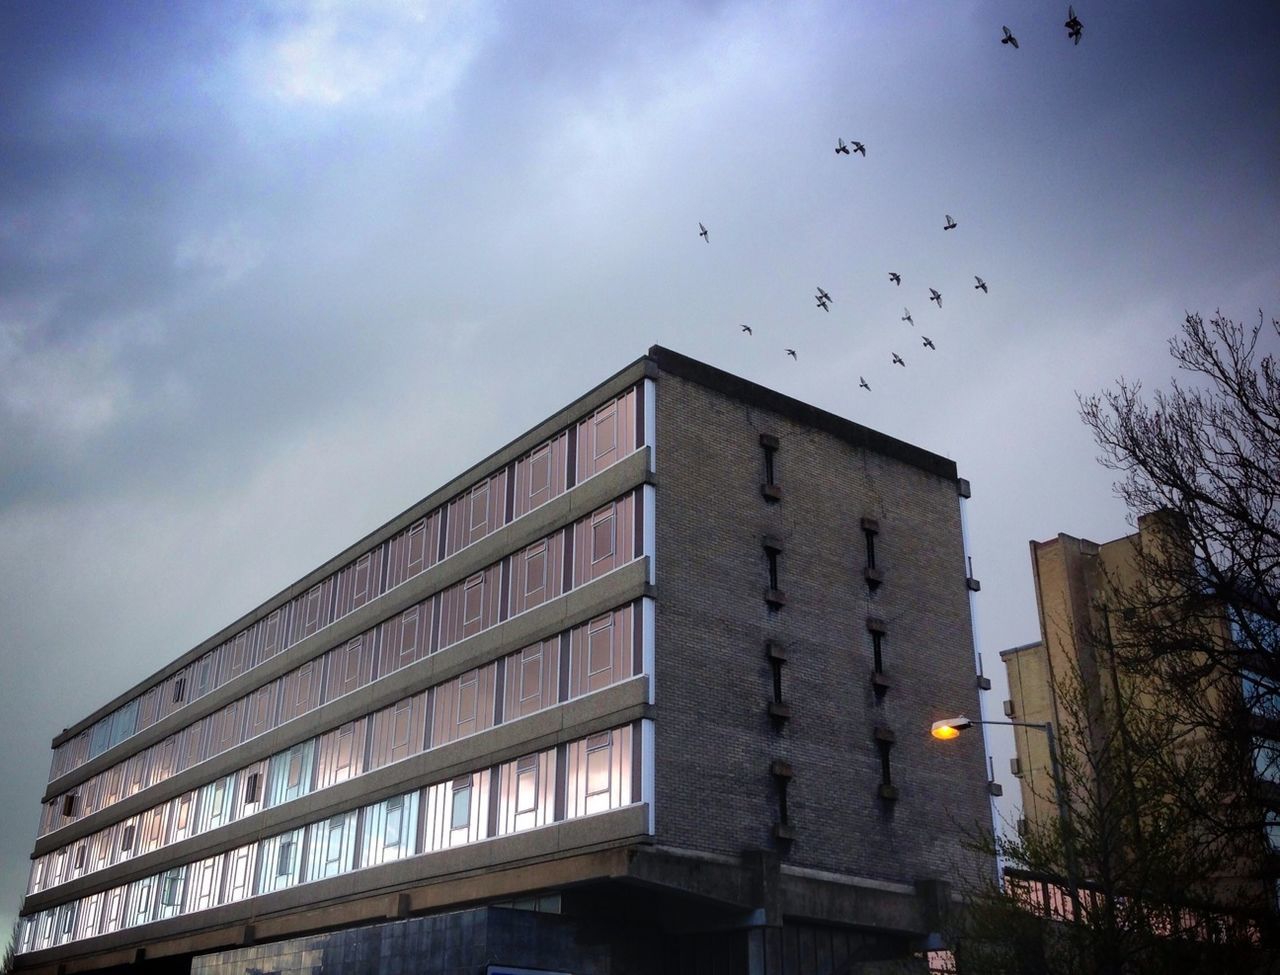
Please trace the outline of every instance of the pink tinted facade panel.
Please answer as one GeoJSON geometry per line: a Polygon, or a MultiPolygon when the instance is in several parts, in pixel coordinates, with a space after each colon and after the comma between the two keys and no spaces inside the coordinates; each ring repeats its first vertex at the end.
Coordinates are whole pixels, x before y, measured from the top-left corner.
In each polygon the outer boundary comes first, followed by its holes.
{"type": "Polygon", "coordinates": [[[326,654],[325,661],[324,704],[360,688],[372,681],[375,662],[374,652],[375,630],[369,630],[326,654]]]}
{"type": "Polygon", "coordinates": [[[592,515],[577,522],[574,527],[574,586],[580,586],[632,560],[640,553],[636,551],[635,534],[636,508],[639,492],[633,492],[596,510],[592,515]]]}
{"type": "Polygon", "coordinates": [[[323,681],[322,681],[324,666],[330,655],[326,655],[309,661],[285,675],[281,680],[280,724],[302,715],[320,706],[323,681]]]}
{"type": "Polygon", "coordinates": [[[362,774],[364,770],[365,737],[368,720],[362,717],[320,736],[317,751],[317,789],[323,789],[362,774]]]}
{"type": "Polygon", "coordinates": [[[458,676],[435,687],[432,691],[432,723],[430,747],[434,748],[492,727],[494,721],[497,662],[495,662],[458,676]]]}
{"type": "Polygon", "coordinates": [[[427,655],[431,630],[432,600],[427,600],[412,607],[382,623],[379,628],[379,661],[377,669],[377,677],[382,677],[406,667],[427,655]]]}
{"type": "Polygon", "coordinates": [[[370,727],[369,771],[411,756],[424,750],[427,693],[423,692],[400,701],[371,715],[370,727]]]}
{"type": "Polygon", "coordinates": [[[534,510],[565,492],[567,480],[567,460],[569,435],[565,431],[519,459],[515,465],[512,518],[517,518],[534,510]]]}
{"type": "Polygon", "coordinates": [[[556,534],[531,545],[509,557],[511,579],[509,597],[509,615],[516,615],[563,594],[564,574],[563,568],[564,548],[563,533],[556,534]]]}
{"type": "Polygon", "coordinates": [[[557,635],[505,658],[503,723],[537,712],[558,702],[559,666],[561,640],[557,635]]]}

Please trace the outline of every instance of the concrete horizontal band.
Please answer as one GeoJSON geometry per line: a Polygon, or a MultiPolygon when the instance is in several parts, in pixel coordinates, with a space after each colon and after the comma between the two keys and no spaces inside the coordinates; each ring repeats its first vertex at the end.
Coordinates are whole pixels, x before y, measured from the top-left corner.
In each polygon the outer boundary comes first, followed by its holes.
{"type": "Polygon", "coordinates": [[[600,851],[648,843],[648,804],[636,804],[617,810],[374,867],[248,899],[214,909],[160,921],[20,956],[21,971],[65,964],[67,972],[92,970],[106,965],[132,962],[136,948],[143,948],[147,960],[237,946],[243,942],[245,925],[251,923],[256,940],[271,940],[312,931],[382,919],[400,912],[400,904],[392,911],[393,894],[408,892],[408,911],[416,913],[453,903],[518,895],[535,890],[625,875],[629,858],[626,849],[600,855],[600,851]]]}
{"type": "Polygon", "coordinates": [[[648,699],[648,677],[642,674],[623,683],[427,751],[227,825],[27,897],[21,908],[25,915],[158,873],[175,865],[195,862],[256,840],[324,820],[336,814],[522,756],[651,716],[648,699]]]}
{"type": "Polygon", "coordinates": [[[622,567],[578,589],[506,621],[372,683],[138,793],[39,839],[31,856],[35,858],[276,753],[447,680],[452,677],[586,621],[648,593],[648,556],[622,567]]]}
{"type": "Polygon", "coordinates": [[[641,357],[543,421],[451,480],[426,497],[348,547],[317,568],[162,668],[54,737],[51,746],[56,748],[211,650],[303,593],[356,558],[385,541],[456,496],[476,482],[495,473],[562,429],[569,427],[600,405],[615,397],[654,372],[653,363],[641,357]]]}
{"type": "Polygon", "coordinates": [[[272,681],[444,589],[471,576],[475,572],[574,522],[649,480],[648,448],[641,450],[525,516],[509,524],[368,603],[256,667],[249,670],[47,785],[42,802],[50,801],[84,781],[272,681]]]}

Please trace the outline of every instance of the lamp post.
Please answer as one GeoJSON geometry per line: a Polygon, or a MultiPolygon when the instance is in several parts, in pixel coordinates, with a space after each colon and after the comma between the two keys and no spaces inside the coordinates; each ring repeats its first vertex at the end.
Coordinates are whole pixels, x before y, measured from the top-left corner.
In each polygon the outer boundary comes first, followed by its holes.
{"type": "Polygon", "coordinates": [[[930,732],[933,737],[945,741],[959,737],[960,733],[974,725],[1000,725],[1033,729],[1043,731],[1047,738],[1049,758],[1056,796],[1058,813],[1062,834],[1065,865],[1074,920],[1082,920],[1074,840],[1062,769],[1058,757],[1054,730],[1051,722],[1037,723],[1006,721],[975,720],[962,716],[934,721],[930,732]]]}

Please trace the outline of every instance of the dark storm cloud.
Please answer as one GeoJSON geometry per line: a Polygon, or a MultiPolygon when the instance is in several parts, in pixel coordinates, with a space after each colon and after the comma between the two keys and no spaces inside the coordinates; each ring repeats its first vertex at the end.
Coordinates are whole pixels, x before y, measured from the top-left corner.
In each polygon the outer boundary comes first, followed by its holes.
{"type": "Polygon", "coordinates": [[[7,643],[0,657],[0,703],[10,740],[0,771],[19,821],[0,848],[6,888],[22,889],[51,736],[659,341],[956,459],[974,485],[969,541],[984,585],[978,619],[990,674],[1000,649],[1035,635],[1025,542],[1063,531],[1106,539],[1125,529],[1075,412],[1074,390],[1092,391],[1125,372],[1159,384],[1168,374],[1162,346],[1186,308],[1244,314],[1277,301],[1280,91],[1275,5],[1114,4],[1079,10],[1087,29],[1078,49],[1067,42],[1056,5],[920,2],[873,9],[836,3],[772,4],[26,4],[0,5],[0,585],[7,643]],[[937,357],[891,374],[886,343],[904,335],[904,302],[938,343],[937,357]],[[816,319],[807,297],[822,282],[838,299],[831,315],[816,319]],[[865,139],[869,155],[848,160],[831,152],[836,136],[865,139]],[[1019,33],[1019,52],[998,44],[1003,21],[1019,33]],[[929,309],[924,284],[946,292],[946,309],[929,309]],[[990,296],[971,294],[974,272],[991,282],[990,296]],[[940,231],[945,212],[961,221],[955,236],[940,231]],[[864,372],[878,395],[855,395],[864,372]],[[904,272],[901,293],[884,275],[904,272]]]}

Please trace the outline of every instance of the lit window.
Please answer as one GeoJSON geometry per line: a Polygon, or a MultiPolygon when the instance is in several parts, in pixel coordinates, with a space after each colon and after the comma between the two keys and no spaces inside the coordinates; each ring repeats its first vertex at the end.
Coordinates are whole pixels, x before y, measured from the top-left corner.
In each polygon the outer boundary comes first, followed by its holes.
{"type": "Polygon", "coordinates": [[[606,732],[587,739],[586,749],[587,795],[591,796],[606,792],[610,789],[611,761],[611,734],[606,732]]]}

